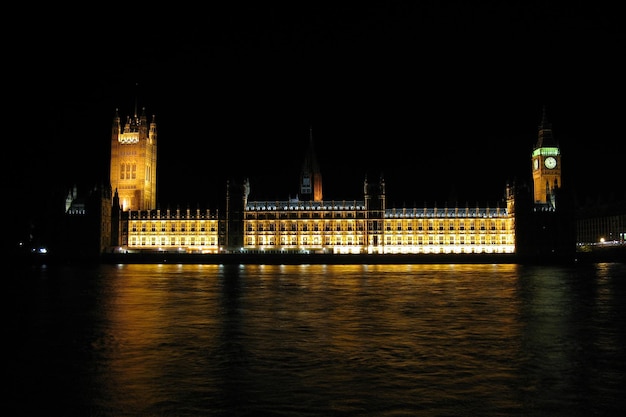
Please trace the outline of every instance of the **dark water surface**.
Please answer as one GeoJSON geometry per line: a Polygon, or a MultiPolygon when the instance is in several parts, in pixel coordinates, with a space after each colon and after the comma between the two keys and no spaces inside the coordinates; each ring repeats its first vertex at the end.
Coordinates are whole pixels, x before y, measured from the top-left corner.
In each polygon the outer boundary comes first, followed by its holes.
{"type": "Polygon", "coordinates": [[[626,264],[609,263],[572,266],[472,265],[256,265],[234,266],[204,265],[122,265],[17,267],[7,272],[8,338],[5,415],[114,416],[617,416],[626,405],[626,264]]]}

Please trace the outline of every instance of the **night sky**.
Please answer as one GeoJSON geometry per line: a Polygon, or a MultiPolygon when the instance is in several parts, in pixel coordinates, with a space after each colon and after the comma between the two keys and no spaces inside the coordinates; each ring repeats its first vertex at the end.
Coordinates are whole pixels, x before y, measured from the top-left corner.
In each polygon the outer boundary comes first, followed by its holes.
{"type": "Polygon", "coordinates": [[[624,120],[626,113],[626,39],[623,16],[617,5],[604,7],[597,2],[573,1],[564,8],[545,1],[500,2],[414,1],[368,3],[291,2],[299,6],[265,4],[222,6],[201,3],[176,10],[135,9],[111,4],[93,11],[51,9],[35,15],[15,15],[27,37],[9,46],[6,85],[11,127],[8,132],[14,151],[7,152],[11,194],[28,206],[75,183],[86,185],[108,177],[111,122],[117,107],[124,121],[137,104],[156,116],[159,142],[158,195],[159,205],[218,205],[223,201],[226,178],[251,178],[251,200],[294,198],[311,127],[324,183],[324,199],[362,199],[363,179],[385,176],[389,206],[419,206],[454,199],[465,205],[500,201],[507,180],[530,181],[530,153],[535,142],[544,104],[562,150],[564,183],[582,197],[623,192],[624,120]]]}

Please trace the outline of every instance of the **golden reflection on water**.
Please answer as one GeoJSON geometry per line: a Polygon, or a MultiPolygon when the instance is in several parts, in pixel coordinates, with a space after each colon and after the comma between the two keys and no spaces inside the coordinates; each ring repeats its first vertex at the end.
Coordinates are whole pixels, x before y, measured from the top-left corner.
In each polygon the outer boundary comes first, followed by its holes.
{"type": "Polygon", "coordinates": [[[569,266],[467,265],[127,265],[67,266],[21,270],[8,287],[13,304],[11,328],[21,330],[10,339],[19,351],[11,356],[8,379],[21,393],[15,402],[25,411],[41,403],[55,410],[75,410],[75,415],[112,416],[154,416],[243,415],[320,416],[335,415],[390,416],[400,415],[561,416],[618,415],[626,406],[623,394],[626,350],[626,265],[617,263],[569,266]]]}
{"type": "Polygon", "coordinates": [[[102,269],[101,281],[106,284],[102,299],[104,313],[94,355],[102,390],[95,408],[114,407],[110,415],[131,410],[134,415],[250,414],[254,411],[279,409],[284,415],[301,415],[315,409],[319,414],[370,415],[414,414],[426,410],[426,415],[528,415],[547,414],[556,407],[569,416],[594,414],[603,404],[580,404],[586,394],[603,386],[598,395],[610,396],[621,383],[624,367],[615,365],[621,351],[624,289],[616,274],[624,276],[624,267],[596,265],[575,268],[504,265],[445,265],[127,265],[102,269]]]}
{"type": "Polygon", "coordinates": [[[136,407],[149,404],[158,404],[180,376],[180,389],[194,384],[194,373],[182,376],[190,370],[189,358],[193,356],[199,370],[207,356],[201,353],[214,350],[216,345],[215,330],[220,327],[219,298],[212,289],[215,285],[213,277],[219,272],[219,266],[205,265],[137,265],[121,265],[110,278],[115,280],[107,311],[113,348],[109,352],[107,373],[109,384],[120,389],[108,391],[121,396],[113,400],[136,407]]]}
{"type": "Polygon", "coordinates": [[[115,347],[110,353],[108,375],[112,385],[126,387],[115,400],[132,404],[158,404],[164,396],[184,397],[185,390],[198,390],[198,383],[206,388],[205,396],[226,398],[239,395],[232,390],[242,390],[254,396],[262,392],[266,401],[274,395],[267,387],[288,385],[287,390],[324,392],[349,384],[357,391],[374,389],[386,375],[405,388],[392,395],[406,395],[405,389],[421,387],[422,395],[428,395],[426,379],[434,379],[435,384],[476,384],[476,374],[497,378],[508,373],[519,356],[519,302],[516,298],[517,265],[257,265],[233,266],[197,265],[126,265],[117,268],[108,311],[111,337],[115,347]],[[230,379],[237,382],[237,389],[230,386],[230,379]]]}

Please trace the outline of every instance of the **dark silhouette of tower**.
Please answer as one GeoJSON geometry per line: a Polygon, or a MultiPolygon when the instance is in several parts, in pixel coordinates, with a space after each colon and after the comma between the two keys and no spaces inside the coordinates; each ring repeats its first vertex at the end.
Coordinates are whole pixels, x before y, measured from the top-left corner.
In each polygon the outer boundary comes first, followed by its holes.
{"type": "Polygon", "coordinates": [[[364,195],[365,211],[367,218],[367,248],[368,253],[377,253],[382,252],[384,229],[384,222],[386,207],[386,191],[385,182],[382,173],[378,183],[370,183],[366,177],[364,181],[364,195]]]}
{"type": "Polygon", "coordinates": [[[227,181],[226,190],[226,196],[225,219],[220,222],[220,245],[227,250],[232,251],[237,251],[244,245],[243,238],[244,232],[243,228],[244,220],[244,213],[250,191],[250,186],[249,181],[246,177],[241,184],[232,179],[227,181]]]}

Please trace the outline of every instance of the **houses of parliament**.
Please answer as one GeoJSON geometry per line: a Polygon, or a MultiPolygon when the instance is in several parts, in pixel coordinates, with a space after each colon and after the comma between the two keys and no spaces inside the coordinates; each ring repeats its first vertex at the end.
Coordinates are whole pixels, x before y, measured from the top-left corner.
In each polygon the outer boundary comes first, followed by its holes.
{"type": "Polygon", "coordinates": [[[480,254],[530,256],[573,256],[581,242],[597,242],[600,236],[611,236],[624,244],[624,213],[599,219],[577,219],[574,204],[561,183],[561,152],[544,109],[534,147],[528,158],[532,174],[531,185],[505,184],[502,206],[448,207],[388,207],[384,178],[363,178],[363,197],[358,200],[324,200],[322,172],[316,157],[312,132],[299,174],[299,193],[295,199],[265,201],[255,200],[248,179],[226,181],[224,211],[193,208],[160,209],[157,205],[157,125],[155,116],[148,118],[145,108],[122,121],[117,109],[113,119],[111,136],[110,185],[94,189],[89,196],[79,196],[75,189],[68,193],[65,206],[65,250],[80,250],[92,253],[163,253],[190,254],[259,253],[347,255],[410,255],[414,257],[437,254],[472,256],[480,254]]]}

